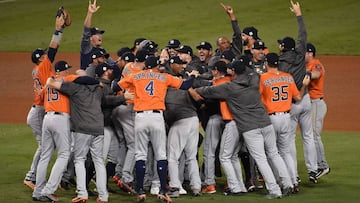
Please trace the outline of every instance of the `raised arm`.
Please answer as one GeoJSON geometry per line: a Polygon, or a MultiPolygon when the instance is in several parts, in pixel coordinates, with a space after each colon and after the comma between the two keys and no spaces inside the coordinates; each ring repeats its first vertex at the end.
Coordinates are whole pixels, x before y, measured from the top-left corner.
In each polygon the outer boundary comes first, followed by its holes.
{"type": "Polygon", "coordinates": [[[299,27],[298,34],[298,42],[296,46],[296,50],[299,52],[304,54],[305,56],[306,50],[307,38],[307,34],[304,21],[301,10],[300,5],[297,1],[295,4],[292,0],[290,3],[291,3],[290,11],[294,13],[297,19],[298,27],[299,27]]]}
{"type": "Polygon", "coordinates": [[[96,5],[96,0],[92,3],[91,0],[89,0],[88,12],[87,13],[84,23],[84,27],[89,28],[91,27],[92,19],[93,14],[101,7],[96,5]]]}
{"type": "Polygon", "coordinates": [[[232,50],[236,56],[240,56],[242,53],[242,42],[241,31],[239,27],[238,22],[234,13],[234,11],[232,7],[228,5],[223,5],[225,4],[221,3],[220,4],[228,15],[231,21],[232,28],[234,33],[233,32],[232,43],[232,50]]]}

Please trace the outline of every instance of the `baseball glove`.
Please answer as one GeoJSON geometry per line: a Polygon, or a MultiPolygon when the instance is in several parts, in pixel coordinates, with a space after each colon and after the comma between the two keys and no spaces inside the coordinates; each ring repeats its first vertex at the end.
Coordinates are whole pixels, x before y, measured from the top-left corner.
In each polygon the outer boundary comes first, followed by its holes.
{"type": "Polygon", "coordinates": [[[57,17],[63,16],[62,17],[64,20],[64,25],[62,26],[66,27],[71,25],[72,21],[70,13],[62,6],[58,9],[56,16],[57,17]]]}

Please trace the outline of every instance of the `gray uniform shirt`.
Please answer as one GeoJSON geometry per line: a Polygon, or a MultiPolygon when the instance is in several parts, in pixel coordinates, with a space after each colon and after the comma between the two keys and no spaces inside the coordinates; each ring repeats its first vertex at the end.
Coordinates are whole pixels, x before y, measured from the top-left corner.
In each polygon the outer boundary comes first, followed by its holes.
{"type": "Polygon", "coordinates": [[[266,110],[261,100],[259,89],[259,75],[247,68],[246,72],[238,76],[230,82],[219,85],[218,86],[204,87],[197,88],[196,91],[202,96],[206,98],[221,99],[225,99],[229,108],[235,119],[238,129],[240,133],[246,132],[254,129],[261,128],[265,127],[271,124],[271,122],[266,110]]]}
{"type": "Polygon", "coordinates": [[[298,35],[297,46],[296,44],[295,50],[286,51],[280,54],[279,59],[279,70],[289,73],[292,75],[295,81],[297,88],[300,90],[302,86],[302,82],[304,77],[306,73],[306,63],[305,59],[306,49],[307,39],[307,35],[303,18],[302,16],[298,16],[297,18],[298,26],[299,26],[298,35]]]}
{"type": "Polygon", "coordinates": [[[82,85],[70,82],[64,82],[61,86],[60,91],[68,95],[70,99],[71,115],[70,119],[71,123],[71,131],[88,134],[95,135],[104,135],[104,118],[101,107],[101,103],[103,95],[103,91],[101,87],[97,85],[82,85]]]}

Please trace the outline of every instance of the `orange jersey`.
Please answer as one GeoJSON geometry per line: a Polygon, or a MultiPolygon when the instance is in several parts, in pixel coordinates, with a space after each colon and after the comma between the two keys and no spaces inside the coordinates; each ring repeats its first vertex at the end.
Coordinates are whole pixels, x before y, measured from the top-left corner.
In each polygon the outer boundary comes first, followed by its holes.
{"type": "Polygon", "coordinates": [[[323,98],[324,96],[324,85],[325,73],[325,69],[324,67],[318,59],[314,59],[306,64],[307,72],[316,71],[320,72],[320,77],[317,79],[311,80],[309,85],[308,87],[308,91],[311,99],[316,99],[323,98]]]}
{"type": "MultiPolygon", "coordinates": [[[[52,69],[52,64],[50,60],[47,55],[45,55],[44,60],[34,67],[32,71],[33,85],[34,88],[38,87],[42,87],[46,84],[46,80],[51,76],[54,75],[54,71],[52,69]]],[[[44,105],[43,96],[44,95],[40,94],[36,91],[34,91],[34,95],[33,104],[38,105],[44,105]]]]}
{"type": "Polygon", "coordinates": [[[164,102],[168,87],[179,89],[183,81],[182,79],[174,77],[166,73],[162,73],[155,71],[151,69],[147,69],[131,75],[120,80],[119,85],[122,89],[126,89],[132,86],[136,87],[135,88],[134,105],[134,111],[157,110],[165,110],[165,106],[164,102]]]}
{"type": "Polygon", "coordinates": [[[274,72],[270,71],[260,75],[260,88],[259,86],[262,101],[266,108],[269,114],[276,112],[285,112],[291,110],[292,98],[300,94],[297,88],[293,78],[290,74],[280,71],[274,72]]]}
{"type": "MultiPolygon", "coordinates": [[[[223,120],[232,120],[234,119],[231,112],[230,111],[227,105],[226,101],[222,100],[220,102],[220,109],[223,120]]],[[[213,81],[213,85],[216,86],[221,84],[226,83],[231,81],[231,77],[225,76],[226,77],[222,77],[213,81]]]]}
{"type": "MultiPolygon", "coordinates": [[[[134,62],[130,62],[128,63],[127,63],[122,72],[122,78],[128,77],[129,75],[137,73],[141,71],[141,69],[138,69],[140,68],[134,66],[134,62]]],[[[131,93],[135,92],[135,88],[134,86],[131,86],[125,90],[131,93]]],[[[126,103],[131,104],[135,103],[134,102],[133,100],[126,100],[126,103]]],[[[123,94],[120,90],[118,93],[118,95],[122,95],[123,94]]]]}
{"type": "MultiPolygon", "coordinates": [[[[70,104],[68,96],[62,93],[55,89],[47,87],[45,90],[44,99],[44,107],[46,112],[61,112],[70,114],[70,104]]],[[[64,81],[69,82],[73,81],[78,77],[80,76],[76,75],[69,75],[65,77],[59,75],[55,75],[57,81],[64,81]]]]}

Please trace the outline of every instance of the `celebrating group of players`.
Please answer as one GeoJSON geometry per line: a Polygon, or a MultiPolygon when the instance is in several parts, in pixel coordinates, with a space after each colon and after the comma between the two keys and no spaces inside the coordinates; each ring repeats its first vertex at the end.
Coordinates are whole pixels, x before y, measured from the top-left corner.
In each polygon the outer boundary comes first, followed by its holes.
{"type": "Polygon", "coordinates": [[[326,104],[324,100],[324,83],[325,69],[317,59],[315,46],[307,42],[307,34],[299,3],[291,3],[290,9],[295,15],[299,28],[297,42],[289,36],[278,40],[280,55],[269,51],[258,35],[256,27],[246,27],[241,32],[233,10],[230,6],[220,4],[229,16],[234,33],[231,41],[225,36],[219,37],[216,42],[217,47],[214,51],[210,42],[199,42],[197,55],[190,46],[184,45],[177,39],[171,39],[165,48],[158,52],[158,44],[149,39],[137,38],[132,48],[124,47],[117,52],[118,59],[114,59],[101,47],[104,31],[91,26],[92,15],[99,10],[96,1],[89,3],[82,36],[80,69],[74,74],[70,74],[71,65],[64,61],[58,61],[53,65],[64,30],[64,19],[60,16],[56,17],[55,29],[48,50],[37,49],[32,52],[32,62],[36,64],[32,73],[34,81],[34,100],[26,121],[35,134],[38,145],[31,167],[23,183],[34,190],[32,196],[34,201],[55,202],[59,200],[54,194],[58,187],[65,189],[72,184],[76,184],[77,195],[71,202],[86,202],[91,194],[89,184],[92,179],[96,181],[97,202],[108,202],[109,191],[108,182],[110,178],[123,190],[130,194],[137,195],[137,202],[146,202],[146,190],[166,202],[187,193],[183,186],[186,181],[193,196],[216,193],[216,171],[220,171],[218,160],[226,176],[224,195],[240,196],[263,187],[261,179],[269,193],[265,197],[269,199],[280,198],[300,191],[295,142],[296,130],[299,123],[303,144],[305,161],[310,181],[316,184],[320,177],[330,172],[321,138],[322,125],[326,112],[326,104]],[[47,167],[56,148],[57,158],[46,182],[47,167]],[[198,149],[203,143],[203,167],[198,166],[198,149]],[[204,141],[199,131],[199,126],[205,130],[204,141]]]}

